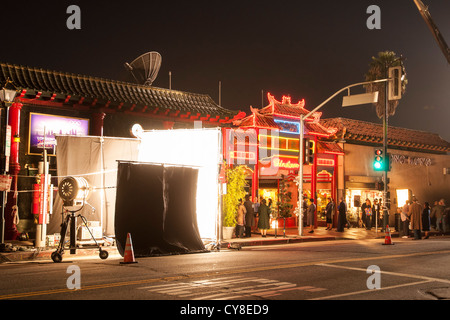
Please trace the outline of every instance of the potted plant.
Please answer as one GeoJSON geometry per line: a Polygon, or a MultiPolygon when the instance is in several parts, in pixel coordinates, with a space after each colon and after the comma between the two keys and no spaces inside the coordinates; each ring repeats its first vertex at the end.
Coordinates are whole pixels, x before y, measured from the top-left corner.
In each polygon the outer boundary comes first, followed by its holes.
{"type": "Polygon", "coordinates": [[[239,199],[243,199],[246,193],[245,190],[247,183],[245,179],[247,174],[246,171],[246,166],[241,165],[233,168],[227,167],[226,166],[227,189],[226,193],[223,199],[223,239],[231,239],[234,229],[236,225],[237,211],[239,203],[239,199]]]}
{"type": "Polygon", "coordinates": [[[284,233],[285,235],[286,222],[286,218],[287,218],[291,217],[291,213],[293,206],[291,203],[292,198],[292,194],[288,189],[290,185],[289,184],[284,175],[282,175],[282,178],[280,182],[279,189],[279,193],[277,205],[278,205],[278,217],[283,218],[283,225],[284,233]]]}

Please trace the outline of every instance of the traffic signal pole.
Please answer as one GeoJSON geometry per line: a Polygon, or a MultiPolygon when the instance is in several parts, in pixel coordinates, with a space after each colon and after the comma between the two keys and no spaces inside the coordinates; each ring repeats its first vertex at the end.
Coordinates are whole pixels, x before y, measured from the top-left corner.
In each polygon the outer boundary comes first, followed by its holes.
{"type": "MultiPolygon", "coordinates": [[[[388,86],[389,82],[385,82],[385,107],[383,121],[383,150],[384,156],[383,161],[384,165],[383,176],[384,187],[383,194],[383,204],[382,208],[383,212],[383,221],[385,221],[385,218],[388,213],[388,203],[391,200],[387,198],[388,186],[388,172],[389,168],[388,151],[388,114],[389,94],[389,90],[388,86]]],[[[389,78],[389,71],[386,65],[386,78],[389,78]]],[[[401,87],[398,89],[401,90],[401,87]]],[[[377,233],[377,227],[376,230],[377,233]]]]}
{"type": "MultiPolygon", "coordinates": [[[[299,173],[297,178],[298,190],[298,213],[299,217],[298,232],[299,236],[303,236],[303,169],[304,147],[303,141],[304,139],[304,121],[321,108],[327,103],[339,94],[353,87],[369,84],[385,82],[386,84],[386,100],[387,102],[388,85],[389,78],[387,76],[386,79],[383,79],[353,84],[345,87],[341,89],[335,93],[307,114],[305,115],[300,115],[300,126],[299,157],[299,173]]],[[[387,123],[386,121],[385,137],[386,145],[385,150],[387,150],[387,123]]],[[[386,179],[387,175],[387,171],[385,171],[385,179],[386,179]]],[[[385,191],[386,189],[386,185],[387,179],[385,181],[385,191]]],[[[387,109],[387,103],[386,104],[386,111],[387,109]]]]}

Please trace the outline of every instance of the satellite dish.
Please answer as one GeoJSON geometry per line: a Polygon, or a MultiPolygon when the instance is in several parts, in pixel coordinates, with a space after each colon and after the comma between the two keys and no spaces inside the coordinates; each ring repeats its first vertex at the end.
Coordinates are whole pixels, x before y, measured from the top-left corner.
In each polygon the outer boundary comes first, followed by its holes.
{"type": "Polygon", "coordinates": [[[132,75],[137,83],[143,85],[147,86],[151,86],[157,76],[161,66],[162,59],[161,55],[157,52],[152,51],[144,54],[140,56],[130,63],[125,63],[125,67],[132,75]]]}

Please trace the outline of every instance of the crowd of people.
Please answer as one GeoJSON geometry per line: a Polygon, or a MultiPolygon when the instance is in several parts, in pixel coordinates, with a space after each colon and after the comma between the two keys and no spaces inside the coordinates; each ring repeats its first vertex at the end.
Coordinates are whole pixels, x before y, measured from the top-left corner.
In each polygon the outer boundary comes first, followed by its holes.
{"type": "Polygon", "coordinates": [[[267,203],[266,199],[261,198],[259,202],[255,203],[252,202],[249,195],[247,195],[244,202],[241,198],[239,202],[237,214],[236,238],[251,237],[252,229],[256,226],[255,219],[258,216],[258,220],[257,227],[260,232],[262,237],[267,237],[267,232],[270,228],[270,216],[272,213],[272,202],[271,198],[267,203]]]}
{"type": "MultiPolygon", "coordinates": [[[[424,234],[424,239],[428,239],[432,227],[440,234],[444,234],[450,230],[450,207],[446,208],[444,199],[435,202],[433,207],[427,202],[420,204],[417,198],[413,197],[411,201],[406,201],[405,205],[397,209],[397,212],[400,216],[399,226],[401,238],[406,238],[410,237],[410,230],[414,240],[422,239],[422,231],[424,234]]],[[[270,228],[270,219],[272,212],[272,200],[266,201],[262,197],[258,203],[253,203],[247,194],[245,201],[240,200],[237,217],[236,237],[251,237],[252,230],[256,227],[260,232],[262,237],[267,237],[267,232],[270,228]],[[258,218],[256,225],[255,218],[258,218]]],[[[380,227],[383,232],[389,224],[389,215],[384,213],[382,205],[381,199],[374,199],[373,205],[369,199],[366,200],[361,207],[361,214],[359,218],[360,227],[364,227],[369,230],[374,227],[380,227]]],[[[304,202],[303,211],[305,225],[309,227],[309,233],[314,233],[315,218],[317,209],[314,199],[312,198],[304,202]]],[[[336,231],[343,232],[346,226],[349,227],[349,223],[347,219],[347,205],[343,197],[341,197],[337,208],[338,216],[337,226],[336,231]]],[[[335,205],[333,199],[329,197],[325,210],[326,222],[326,230],[332,230],[335,205]]]]}
{"type": "Polygon", "coordinates": [[[413,239],[416,240],[422,239],[422,231],[424,234],[424,239],[428,239],[432,227],[440,234],[443,235],[449,230],[450,208],[446,208],[444,198],[434,202],[434,206],[431,208],[430,204],[426,201],[422,206],[416,197],[412,197],[412,201],[406,201],[405,205],[399,209],[401,217],[401,226],[400,231],[402,238],[409,238],[411,229],[413,232],[413,239]]]}

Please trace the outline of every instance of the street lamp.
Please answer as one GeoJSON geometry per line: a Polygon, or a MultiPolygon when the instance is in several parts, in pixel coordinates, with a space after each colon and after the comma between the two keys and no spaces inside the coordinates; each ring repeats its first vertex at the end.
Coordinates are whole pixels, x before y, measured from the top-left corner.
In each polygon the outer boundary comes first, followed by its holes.
{"type": "MultiPolygon", "coordinates": [[[[353,84],[343,88],[338,91],[327,99],[314,109],[305,115],[300,115],[300,141],[299,145],[300,149],[299,160],[299,173],[297,178],[298,182],[298,209],[299,219],[298,232],[301,237],[303,234],[303,213],[302,215],[303,208],[303,168],[304,146],[303,142],[304,136],[304,121],[336,96],[344,91],[348,90],[353,87],[376,83],[384,82],[388,82],[390,78],[384,79],[371,81],[353,84]]],[[[367,95],[369,94],[350,96],[350,95],[343,100],[343,106],[347,106],[361,104],[378,101],[378,93],[374,93],[373,96],[367,95]]]]}
{"type": "MultiPolygon", "coordinates": [[[[14,90],[8,89],[4,87],[0,91],[0,101],[5,105],[5,109],[6,119],[4,135],[2,143],[3,146],[2,151],[2,156],[5,160],[3,171],[5,176],[7,172],[7,163],[9,155],[9,149],[7,148],[8,142],[6,139],[8,136],[7,131],[8,133],[8,121],[9,123],[8,114],[9,114],[8,110],[15,98],[17,92],[14,90]]],[[[7,191],[2,191],[2,204],[1,215],[0,232],[0,236],[1,244],[4,245],[5,235],[5,208],[7,191]]]]}
{"type": "Polygon", "coordinates": [[[4,88],[0,90],[0,101],[7,103],[5,104],[10,104],[13,102],[17,92],[15,91],[17,90],[12,90],[4,88]]]}

